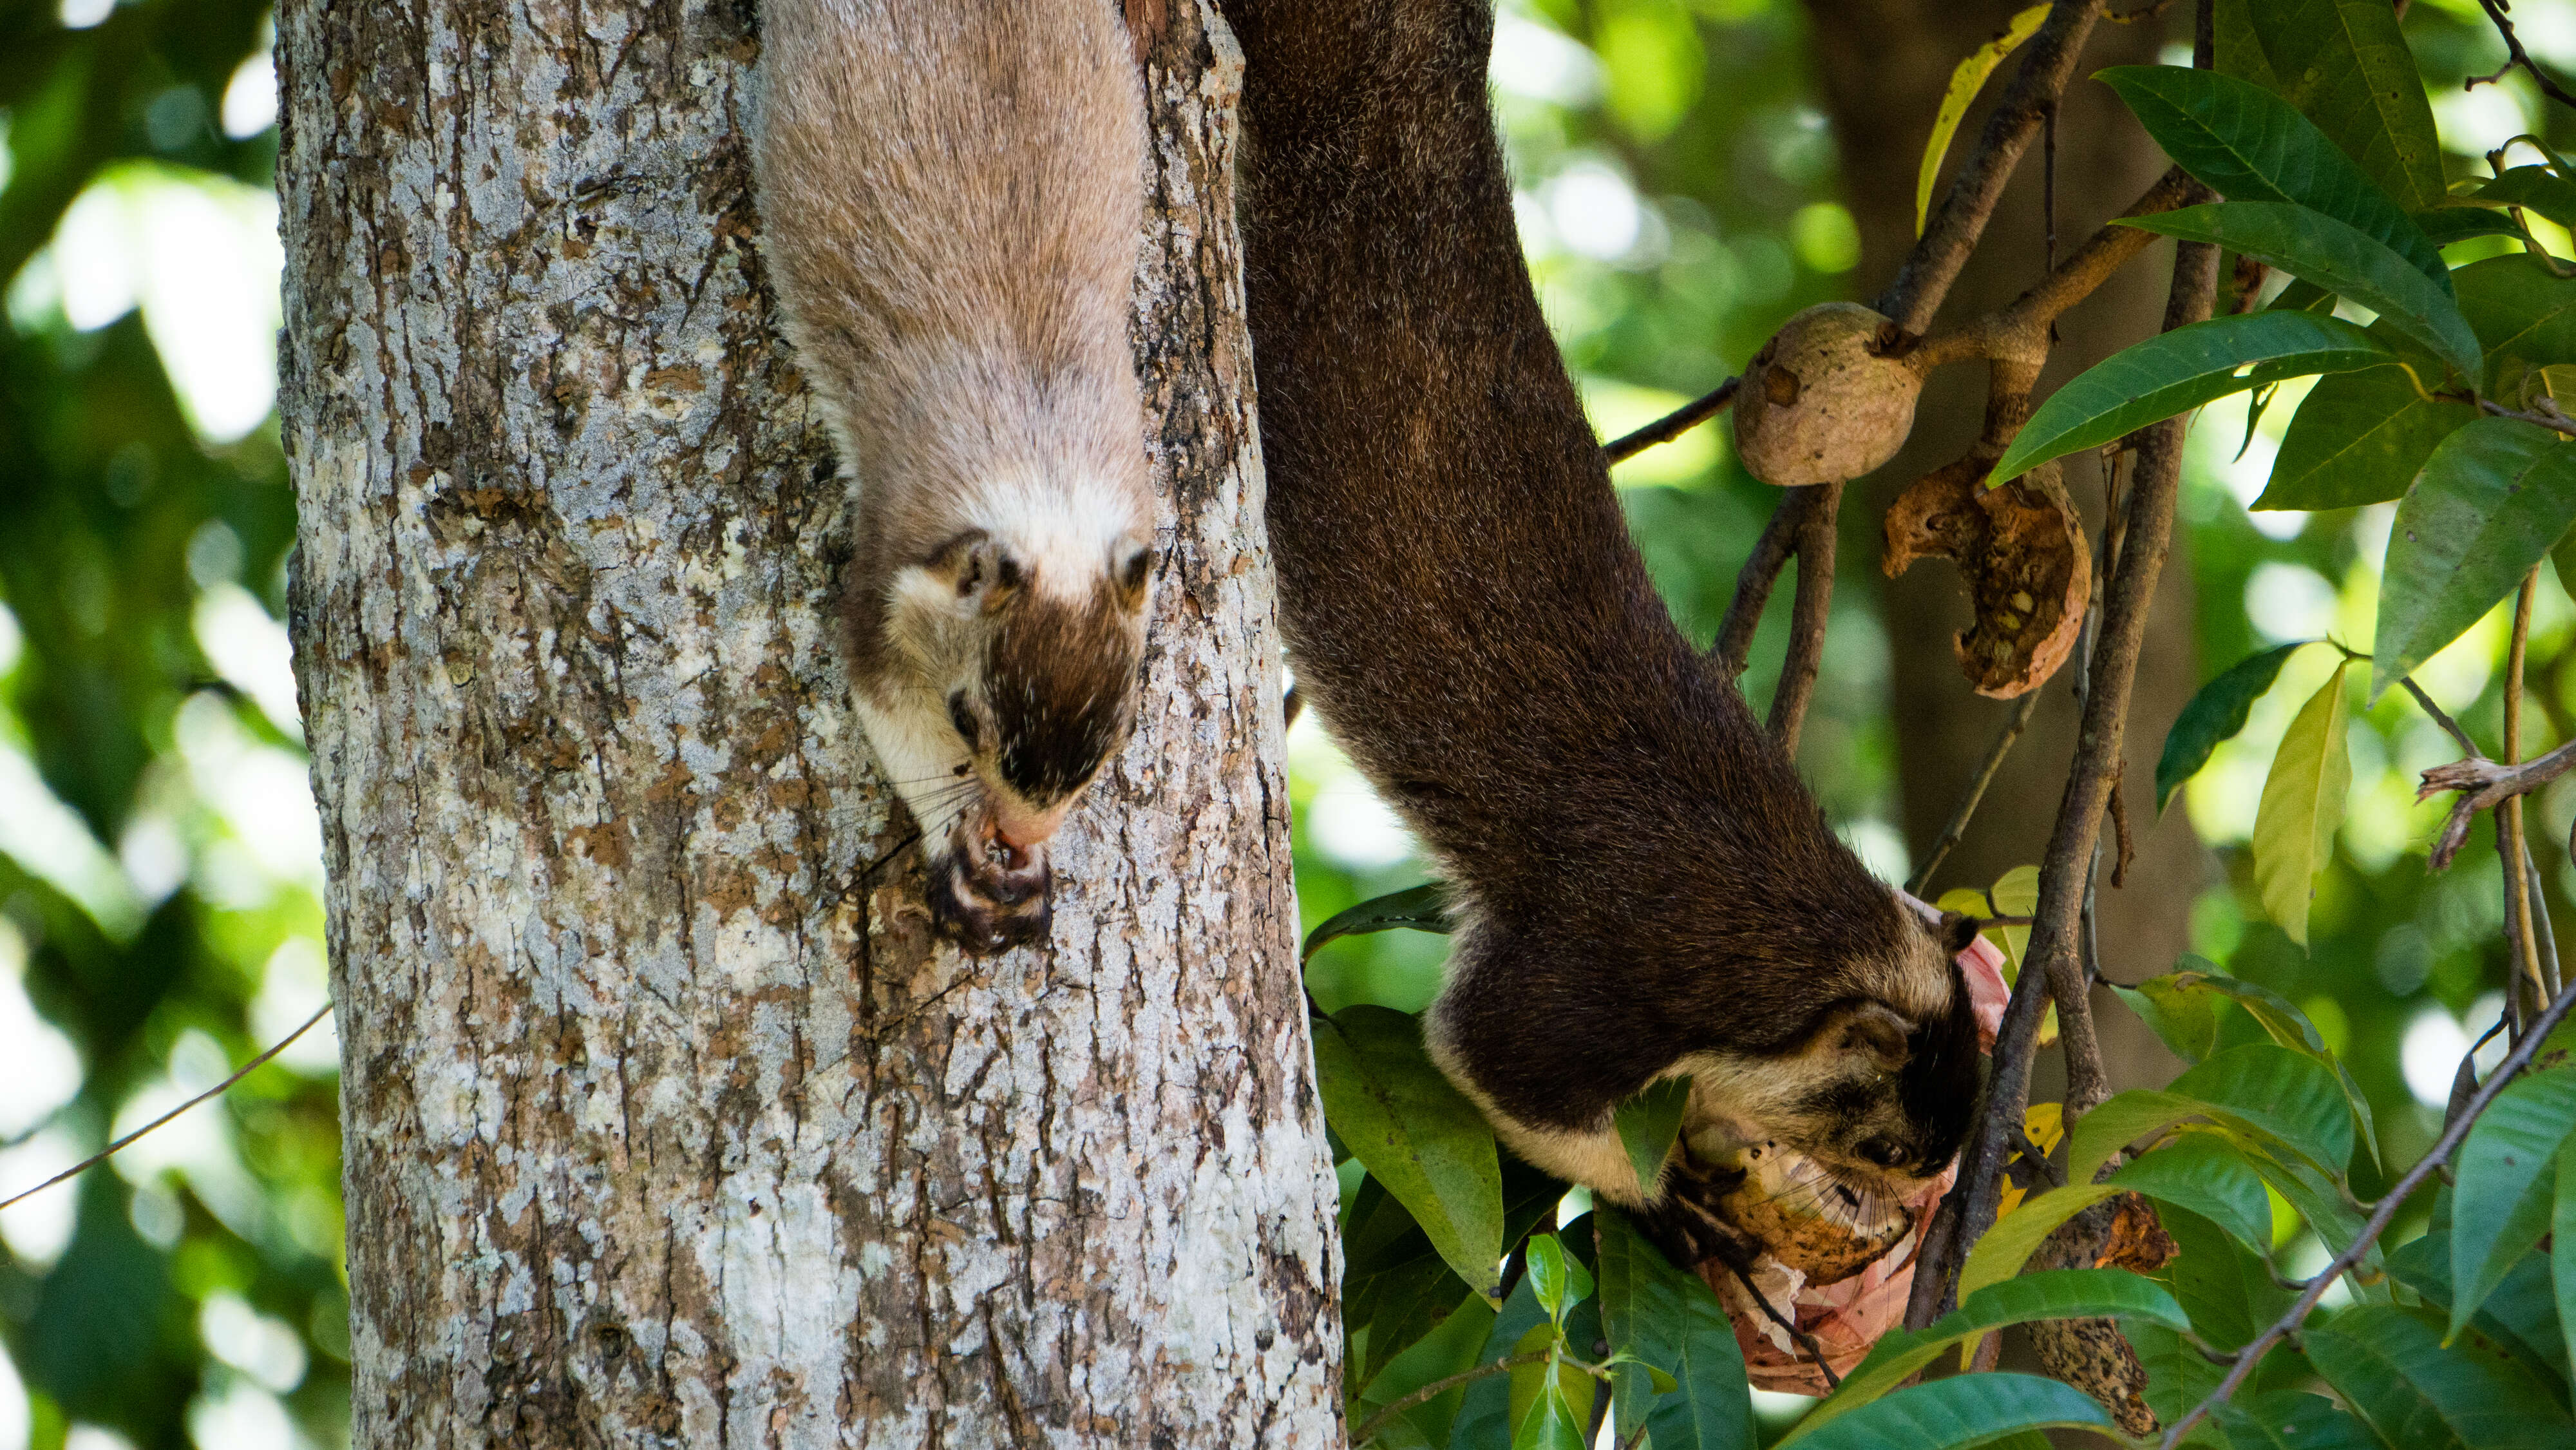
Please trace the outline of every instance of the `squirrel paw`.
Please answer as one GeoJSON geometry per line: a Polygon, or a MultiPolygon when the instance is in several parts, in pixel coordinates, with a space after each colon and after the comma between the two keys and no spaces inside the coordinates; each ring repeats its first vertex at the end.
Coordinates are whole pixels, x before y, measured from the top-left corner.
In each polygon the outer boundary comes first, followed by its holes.
{"type": "Polygon", "coordinates": [[[929,861],[925,901],[935,928],[970,954],[986,955],[1047,939],[1051,924],[1051,875],[1044,843],[1015,848],[969,822],[961,826],[929,861]]]}

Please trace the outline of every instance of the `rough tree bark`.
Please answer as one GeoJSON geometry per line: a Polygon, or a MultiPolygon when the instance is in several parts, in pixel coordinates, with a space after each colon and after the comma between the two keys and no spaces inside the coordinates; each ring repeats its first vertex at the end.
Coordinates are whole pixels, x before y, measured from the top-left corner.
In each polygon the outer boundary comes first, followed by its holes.
{"type": "Polygon", "coordinates": [[[330,871],[329,932],[341,1033],[358,1446],[1305,1445],[1338,1441],[1335,1187],[1319,1130],[1293,942],[1274,626],[1232,222],[1234,47],[1200,0],[1132,3],[1158,133],[1138,329],[1165,500],[1146,718],[1060,842],[1055,948],[978,963],[931,944],[913,916],[917,851],[854,726],[823,620],[843,497],[763,291],[744,139],[758,35],[746,0],[632,6],[289,3],[279,9],[288,329],[285,429],[303,516],[292,615],[330,871]]]}
{"type": "MultiPolygon", "coordinates": [[[[1883,287],[1914,242],[1915,178],[1927,134],[1953,69],[2028,0],[1943,4],[1919,0],[1808,0],[1824,105],[1841,146],[1847,193],[1863,240],[1859,296],[1883,287]]],[[[2124,890],[2108,886],[2108,832],[2099,900],[2107,972],[2124,983],[2169,970],[2188,943],[2189,905],[2208,880],[2209,860],[2179,808],[2156,820],[2151,781],[2164,730],[2197,686],[2188,565],[2179,545],[2163,572],[2135,685],[2124,796],[2138,851],[2124,890]]],[[[1937,837],[2013,705],[1973,696],[1956,667],[1951,642],[1969,620],[1957,574],[1942,564],[1920,564],[1885,587],[1904,827],[1918,857],[1937,837]]],[[[2027,730],[1932,889],[1985,883],[2042,855],[2074,750],[2077,721],[2069,668],[2050,681],[2027,730]]],[[[2061,258],[2145,191],[2169,164],[2107,88],[2080,78],[2069,88],[2057,130],[2057,231],[2061,258]]],[[[1919,404],[1914,437],[1845,510],[1847,559],[1869,569],[1883,552],[1878,529],[1887,502],[1919,476],[1964,454],[1981,426],[1984,370],[1963,365],[1935,373],[1919,404]]],[[[1972,317],[2008,302],[2043,275],[2042,147],[2034,144],[1943,311],[1946,319],[1972,317]]],[[[2160,326],[2170,269],[2162,246],[2126,268],[2065,318],[2039,395],[2160,326]]],[[[2106,993],[2097,993],[2097,1020],[2114,1088],[2165,1083],[2182,1065],[2106,993]]],[[[2076,74],[2116,64],[2154,63],[2164,34],[2161,24],[2100,24],[2076,74]]],[[[2101,521],[2099,474],[2091,458],[2067,459],[2067,483],[2095,530],[2101,521]]],[[[1961,125],[1951,158],[1965,154],[1984,122],[1982,105],[1961,125]]]]}

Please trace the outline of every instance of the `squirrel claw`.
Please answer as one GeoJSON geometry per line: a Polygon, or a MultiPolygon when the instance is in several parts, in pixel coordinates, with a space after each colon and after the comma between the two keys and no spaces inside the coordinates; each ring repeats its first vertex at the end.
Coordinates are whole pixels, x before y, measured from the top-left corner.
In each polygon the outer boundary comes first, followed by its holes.
{"type": "Polygon", "coordinates": [[[924,900],[936,930],[972,955],[987,955],[1047,939],[1051,925],[1052,880],[1044,843],[1014,848],[985,830],[965,826],[952,836],[946,848],[931,858],[924,900]]]}

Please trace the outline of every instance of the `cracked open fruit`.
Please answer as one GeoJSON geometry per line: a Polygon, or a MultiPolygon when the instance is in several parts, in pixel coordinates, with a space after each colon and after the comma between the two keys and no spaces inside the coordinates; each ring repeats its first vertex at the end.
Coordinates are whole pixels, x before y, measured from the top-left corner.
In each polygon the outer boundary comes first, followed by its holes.
{"type": "Polygon", "coordinates": [[[1802,1154],[1769,1143],[1739,1149],[1731,1166],[1741,1170],[1742,1180],[1712,1206],[1718,1214],[1764,1246],[1767,1257],[1802,1274],[1807,1285],[1827,1285],[1855,1275],[1902,1240],[1913,1225],[1912,1209],[1895,1198],[1858,1189],[1833,1177],[1822,1164],[1802,1154]]]}
{"type": "Polygon", "coordinates": [[[2073,652],[2091,590],[2090,557],[2083,528],[2052,462],[1995,489],[1982,487],[1992,460],[1970,457],[1929,473],[1897,499],[1885,516],[1885,573],[1894,578],[1922,557],[1948,558],[1958,566],[1975,612],[1974,624],[1955,640],[1959,664],[1978,693],[1997,698],[2018,697],[2045,682],[2073,652]]]}
{"type": "Polygon", "coordinates": [[[1748,364],[1732,405],[1736,448],[1747,469],[1760,481],[1785,487],[1849,480],[1869,473],[1893,457],[1909,435],[1923,379],[1895,322],[1869,308],[1838,302],[1811,307],[1791,317],[1748,364]]]}

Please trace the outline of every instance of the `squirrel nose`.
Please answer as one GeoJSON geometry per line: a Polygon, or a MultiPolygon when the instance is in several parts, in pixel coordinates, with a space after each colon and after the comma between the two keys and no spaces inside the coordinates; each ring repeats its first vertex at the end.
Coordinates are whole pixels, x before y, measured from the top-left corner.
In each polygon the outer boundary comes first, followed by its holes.
{"type": "Polygon", "coordinates": [[[1016,852],[1025,853],[1048,840],[1058,829],[1069,805],[1069,801],[1043,811],[1016,810],[1004,805],[995,811],[992,822],[992,833],[996,842],[1016,852]]]}

